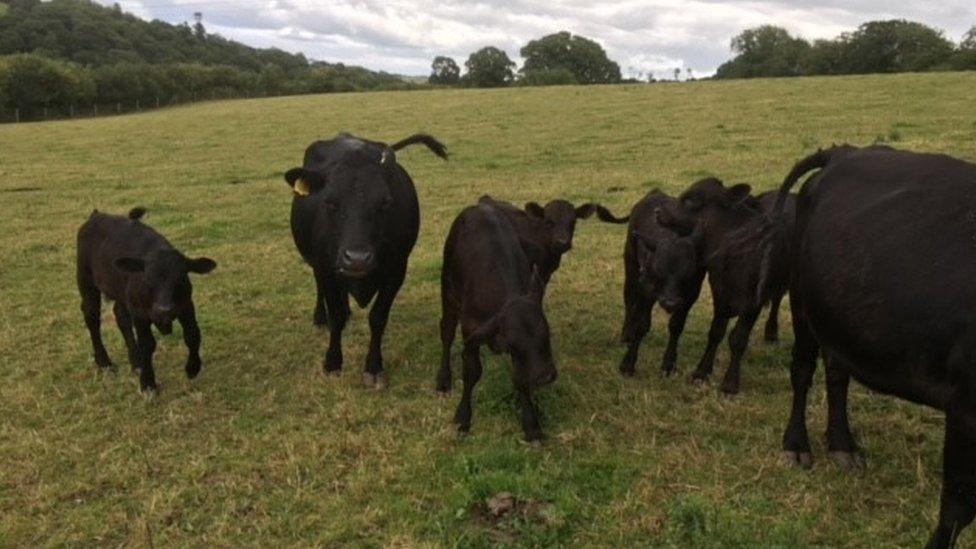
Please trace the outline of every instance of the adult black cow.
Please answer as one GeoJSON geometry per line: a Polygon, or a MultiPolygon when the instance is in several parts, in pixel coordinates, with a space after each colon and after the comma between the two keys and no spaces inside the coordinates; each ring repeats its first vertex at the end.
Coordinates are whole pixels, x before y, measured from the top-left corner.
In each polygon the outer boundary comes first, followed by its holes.
{"type": "Polygon", "coordinates": [[[690,309],[698,298],[705,274],[704,267],[697,257],[698,251],[693,239],[680,237],[675,231],[657,222],[658,213],[662,208],[677,207],[676,199],[657,189],[651,191],[632,208],[624,250],[625,278],[623,297],[625,314],[620,340],[628,347],[618,369],[625,376],[633,376],[641,342],[650,329],[652,308],[657,301],[669,315],[669,339],[661,364],[662,373],[669,375],[674,371],[677,359],[677,346],[690,309]]]}
{"type": "Polygon", "coordinates": [[[805,419],[806,398],[820,352],[826,359],[828,417],[827,436],[830,453],[844,466],[862,466],[861,452],[851,432],[847,415],[847,395],[850,376],[874,390],[946,411],[942,496],[939,520],[928,547],[949,548],[976,514],[976,269],[976,164],[937,154],[922,154],[875,146],[864,148],[844,146],[820,151],[800,161],[783,182],[780,197],[784,201],[790,188],[808,171],[821,169],[804,183],[798,197],[793,277],[790,292],[795,338],[791,375],[794,397],[792,411],[783,442],[786,455],[796,463],[809,466],[811,455],[805,419]]]}
{"type": "Polygon", "coordinates": [[[184,370],[189,378],[195,378],[201,370],[200,346],[201,336],[195,313],[189,273],[207,274],[217,266],[210,258],[188,258],[172,246],[164,237],[141,221],[146,209],[134,208],[126,217],[111,215],[94,211],[80,228],[77,237],[77,282],[82,301],[81,307],[93,346],[95,363],[101,368],[115,370],[101,339],[101,297],[115,301],[114,312],[116,322],[126,344],[132,369],[140,373],[140,389],[150,397],[157,391],[152,359],[157,344],[151,329],[154,324],[163,335],[171,333],[174,320],[178,320],[182,326],[184,339],[189,351],[184,370]]]}
{"type": "Polygon", "coordinates": [[[769,304],[771,309],[766,328],[766,340],[777,340],[779,305],[788,288],[790,273],[789,246],[794,214],[794,201],[792,196],[785,197],[784,213],[779,227],[769,222],[767,212],[773,208],[777,197],[775,191],[754,197],[748,184],[740,184],[727,187],[718,179],[706,178],[695,183],[679,196],[676,209],[660,209],[659,221],[680,231],[692,231],[687,238],[698,251],[697,256],[707,272],[713,300],[713,314],[706,349],[691,379],[700,382],[706,380],[712,373],[718,345],[724,337],[730,320],[737,317],[736,323],[729,336],[730,360],[720,391],[729,395],[738,393],[740,386],[741,364],[752,329],[764,306],[769,304]]]}
{"type": "Polygon", "coordinates": [[[543,207],[534,202],[527,203],[523,210],[510,203],[485,195],[479,200],[479,204],[485,204],[496,208],[508,218],[516,232],[523,249],[532,263],[538,265],[543,281],[547,284],[561,263],[562,256],[572,248],[577,220],[589,218],[595,213],[602,222],[619,224],[626,223],[630,217],[619,218],[615,216],[605,207],[599,204],[587,203],[577,207],[567,200],[559,199],[552,200],[543,207]]]}
{"type": "Polygon", "coordinates": [[[419,206],[414,184],[407,172],[397,162],[395,151],[414,144],[423,144],[441,158],[447,158],[445,147],[433,137],[421,134],[414,135],[391,145],[363,139],[347,134],[340,134],[331,140],[314,142],[306,150],[302,167],[287,170],[285,179],[295,192],[291,213],[291,227],[295,243],[303,258],[313,268],[317,289],[314,320],[317,325],[329,324],[330,340],[324,363],[325,374],[339,374],[343,363],[341,335],[350,313],[349,294],[364,308],[376,297],[369,315],[371,336],[364,374],[366,383],[377,388],[385,387],[386,381],[381,351],[382,340],[392,304],[404,280],[409,256],[416,241],[419,227],[419,206]]]}
{"type": "Polygon", "coordinates": [[[482,374],[480,347],[487,344],[493,352],[510,354],[513,363],[512,378],[517,391],[525,440],[532,442],[543,439],[536,407],[532,400],[532,391],[554,381],[558,372],[552,357],[549,326],[542,305],[544,282],[520,245],[517,233],[505,215],[490,204],[481,203],[464,209],[453,223],[445,243],[441,282],[442,308],[441,330],[442,360],[437,379],[437,389],[443,396],[450,392],[452,383],[450,352],[459,322],[464,341],[463,354],[463,393],[454,418],[461,433],[470,431],[472,411],[472,393],[482,374]]]}

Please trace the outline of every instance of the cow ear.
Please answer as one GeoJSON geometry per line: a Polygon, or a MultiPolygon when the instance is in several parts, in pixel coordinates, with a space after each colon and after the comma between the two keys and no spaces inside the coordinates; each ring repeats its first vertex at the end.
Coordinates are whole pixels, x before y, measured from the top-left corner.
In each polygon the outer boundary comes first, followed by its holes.
{"type": "Polygon", "coordinates": [[[544,218],[545,216],[544,208],[536,202],[529,202],[525,204],[524,208],[526,212],[535,217],[544,218]]]}
{"type": "Polygon", "coordinates": [[[307,196],[322,186],[322,177],[318,174],[300,167],[296,167],[287,171],[284,176],[286,181],[292,188],[295,194],[299,196],[307,196]]]}
{"type": "Polygon", "coordinates": [[[597,205],[592,203],[588,203],[583,205],[576,208],[575,213],[577,219],[585,219],[591,217],[596,211],[597,205]]]}
{"type": "Polygon", "coordinates": [[[724,199],[727,205],[737,205],[748,199],[751,191],[751,186],[744,183],[740,183],[726,189],[724,196],[724,199]]]}
{"type": "Polygon", "coordinates": [[[634,231],[631,233],[636,240],[638,242],[647,249],[652,252],[656,251],[657,244],[656,241],[637,231],[634,231]]]}
{"type": "Polygon", "coordinates": [[[145,263],[142,259],[130,257],[120,257],[115,259],[113,263],[116,269],[123,272],[130,273],[137,273],[145,271],[145,263]]]}
{"type": "Polygon", "coordinates": [[[212,271],[216,268],[217,264],[214,260],[204,257],[191,259],[187,259],[187,271],[198,274],[206,274],[212,271]]]}
{"type": "Polygon", "coordinates": [[[465,339],[465,345],[481,345],[490,342],[498,333],[500,326],[500,316],[496,315],[480,326],[465,339]]]}

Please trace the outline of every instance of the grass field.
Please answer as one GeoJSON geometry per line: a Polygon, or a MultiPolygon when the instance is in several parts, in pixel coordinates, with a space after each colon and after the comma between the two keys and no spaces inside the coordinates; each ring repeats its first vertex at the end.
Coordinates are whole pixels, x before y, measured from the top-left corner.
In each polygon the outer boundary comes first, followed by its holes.
{"type": "MultiPolygon", "coordinates": [[[[220,102],[119,118],[0,126],[0,546],[100,545],[173,546],[487,546],[491,545],[857,547],[921,546],[935,522],[941,478],[942,414],[852,388],[852,422],[870,460],[865,472],[847,473],[828,460],[822,435],[826,422],[822,370],[818,374],[809,413],[816,463],[811,471],[794,470],[780,461],[779,446],[789,407],[788,357],[792,336],[787,313],[782,344],[768,347],[755,332],[743,371],[743,393],[732,401],[719,397],[716,384],[698,388],[686,380],[702,349],[710,311],[707,295],[698,302],[681,346],[678,378],[662,379],[656,370],[665,343],[663,314],[657,313],[634,380],[619,377],[623,227],[584,221],[546,296],[560,378],[539,397],[548,441],[540,450],[522,444],[506,360],[491,356],[476,397],[472,436],[459,440],[450,421],[460,391],[444,402],[434,396],[433,381],[439,356],[439,274],[443,239],[455,214],[485,192],[519,203],[556,197],[600,201],[621,215],[653,186],[676,192],[704,174],[772,189],[801,155],[834,142],[889,144],[976,160],[976,73],[697,82],[673,85],[351,94],[220,102]],[[288,224],[290,193],[280,174],[298,164],[308,142],[344,130],[388,142],[423,129],[446,142],[453,156],[446,164],[419,148],[398,155],[417,183],[422,205],[422,233],[387,333],[385,354],[392,384],[384,393],[364,389],[359,375],[368,334],[365,313],[356,308],[345,338],[346,374],[326,380],[320,366],[328,335],[312,327],[313,279],[292,245],[288,224]],[[212,256],[220,265],[212,275],[197,278],[195,296],[203,334],[204,372],[190,383],[181,370],[186,351],[179,337],[162,338],[155,363],[161,394],[153,403],[140,397],[135,376],[96,373],[74,283],[74,233],[93,208],[122,213],[136,204],[148,207],[147,219],[187,254],[212,256]],[[487,515],[485,501],[506,490],[523,503],[499,522],[487,515]]],[[[112,359],[127,367],[121,339],[106,309],[102,328],[112,359]]],[[[976,546],[975,526],[964,534],[960,546],[976,546]]],[[[723,343],[717,374],[724,372],[728,349],[723,343]]]]}

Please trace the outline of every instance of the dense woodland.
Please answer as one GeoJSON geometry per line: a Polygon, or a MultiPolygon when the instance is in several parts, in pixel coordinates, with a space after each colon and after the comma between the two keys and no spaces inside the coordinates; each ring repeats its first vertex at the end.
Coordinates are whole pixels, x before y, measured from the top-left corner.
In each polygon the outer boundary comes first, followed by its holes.
{"type": "Polygon", "coordinates": [[[36,118],[42,109],[56,115],[101,104],[106,108],[133,108],[137,101],[144,106],[216,97],[232,97],[414,88],[398,76],[345,65],[310,61],[303,56],[278,50],[253,48],[206,32],[202,25],[173,25],[159,21],[148,22],[123,12],[118,6],[109,8],[84,0],[12,0],[0,4],[0,108],[20,109],[23,116],[36,118]]]}

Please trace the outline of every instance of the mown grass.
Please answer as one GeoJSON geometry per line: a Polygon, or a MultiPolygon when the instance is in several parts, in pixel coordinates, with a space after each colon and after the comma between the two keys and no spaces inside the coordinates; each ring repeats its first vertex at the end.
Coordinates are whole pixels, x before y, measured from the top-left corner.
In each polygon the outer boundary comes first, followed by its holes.
{"type": "MultiPolygon", "coordinates": [[[[674,192],[707,173],[772,189],[799,156],[830,143],[887,141],[901,147],[976,159],[976,73],[687,83],[674,85],[353,94],[221,102],[116,118],[0,127],[0,418],[0,545],[326,545],[405,546],[578,545],[601,546],[920,546],[934,523],[940,483],[942,414],[853,388],[852,421],[870,460],[866,472],[846,473],[829,462],[824,449],[825,401],[820,373],[809,411],[816,463],[812,471],[793,470],[779,460],[779,442],[788,411],[789,316],[778,347],[755,340],[744,367],[743,394],[731,401],[685,381],[703,345],[709,315],[707,295],[698,304],[681,347],[678,379],[663,379],[656,373],[665,337],[660,313],[632,380],[619,377],[623,227],[581,222],[575,246],[554,278],[546,300],[561,376],[540,398],[548,440],[542,450],[523,446],[505,360],[491,357],[477,394],[473,434],[459,441],[450,422],[457,396],[444,402],[432,394],[438,351],[440,245],[456,212],[486,192],[518,203],[558,197],[601,201],[620,214],[655,185],[674,192]],[[395,306],[385,348],[392,386],[383,394],[362,388],[359,373],[368,333],[364,312],[356,310],[347,331],[345,376],[326,380],[319,369],[327,336],[311,327],[313,281],[292,245],[288,224],[290,194],[280,175],[298,162],[307,143],[342,130],[389,141],[423,129],[449,144],[453,157],[447,164],[418,149],[400,153],[422,196],[422,230],[405,286],[395,306]],[[185,351],[178,337],[163,338],[156,359],[161,398],[149,403],[139,396],[134,376],[96,373],[80,312],[73,271],[75,230],[93,208],[120,213],[135,205],[148,206],[148,220],[187,253],[214,256],[220,267],[197,281],[196,299],[204,335],[204,371],[193,383],[181,373],[185,351]],[[525,507],[497,523],[484,513],[486,499],[503,490],[513,493],[525,507]]],[[[125,355],[110,312],[104,311],[103,331],[112,357],[124,366],[125,355]]],[[[975,527],[963,535],[962,546],[976,543],[975,527]]]]}

